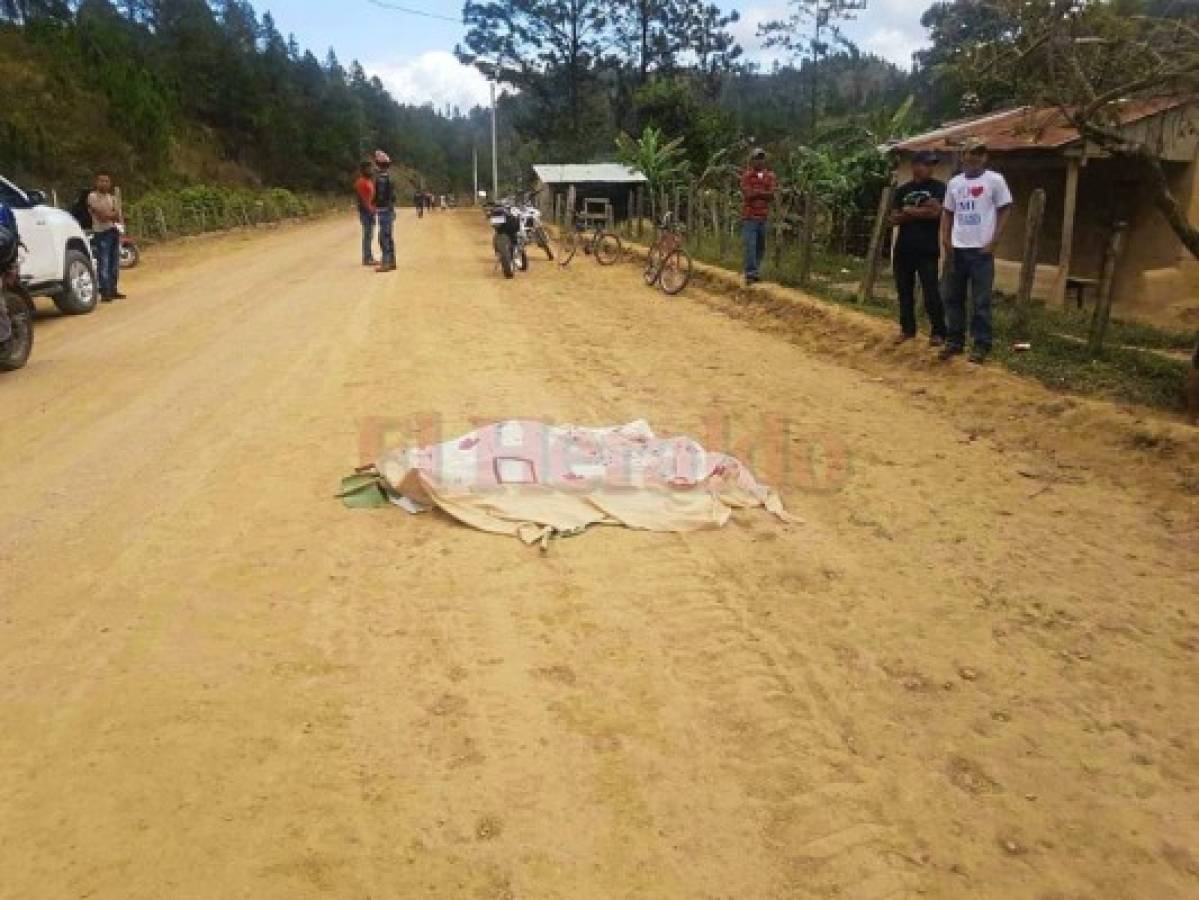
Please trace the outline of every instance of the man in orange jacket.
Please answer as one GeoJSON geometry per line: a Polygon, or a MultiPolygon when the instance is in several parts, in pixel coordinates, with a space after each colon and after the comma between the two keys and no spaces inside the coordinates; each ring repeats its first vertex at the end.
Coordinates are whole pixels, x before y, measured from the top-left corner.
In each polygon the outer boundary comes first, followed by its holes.
{"type": "Polygon", "coordinates": [[[360,164],[360,174],[355,183],[355,190],[362,229],[362,265],[373,266],[377,263],[373,257],[373,237],[376,215],[374,203],[374,186],[372,165],[368,160],[360,164]]]}

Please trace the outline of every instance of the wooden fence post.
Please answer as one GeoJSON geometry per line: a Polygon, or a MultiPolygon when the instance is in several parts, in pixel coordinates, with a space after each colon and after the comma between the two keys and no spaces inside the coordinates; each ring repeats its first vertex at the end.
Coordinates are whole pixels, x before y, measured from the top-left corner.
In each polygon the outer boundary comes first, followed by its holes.
{"type": "Polygon", "coordinates": [[[168,235],[168,230],[164,212],[161,207],[156,207],[156,216],[162,238],[165,239],[168,235]]]}
{"type": "Polygon", "coordinates": [[[769,213],[769,227],[772,237],[772,264],[774,271],[773,277],[780,280],[782,257],[782,234],[783,234],[780,205],[777,200],[772,203],[769,213]]]}
{"type": "Polygon", "coordinates": [[[1034,284],[1038,257],[1040,236],[1046,201],[1046,193],[1044,189],[1037,188],[1031,195],[1027,215],[1024,248],[1015,308],[1015,322],[1017,338],[1027,338],[1032,290],[1034,284]]]}
{"type": "Polygon", "coordinates": [[[894,185],[887,185],[881,195],[875,222],[873,226],[866,268],[858,295],[858,302],[863,303],[872,298],[875,284],[880,266],[881,249],[884,236],[889,225],[889,217],[895,190],[894,185]]]}
{"type": "Polygon", "coordinates": [[[812,257],[815,241],[815,211],[816,201],[810,189],[804,193],[804,200],[802,226],[802,242],[800,248],[800,263],[798,277],[800,285],[805,286],[809,283],[812,264],[812,257]]]}
{"type": "Polygon", "coordinates": [[[1092,357],[1096,357],[1102,352],[1104,339],[1109,322],[1115,276],[1120,256],[1122,252],[1128,227],[1127,222],[1117,222],[1107,245],[1098,298],[1092,319],[1088,343],[1088,354],[1092,357]]]}
{"type": "Polygon", "coordinates": [[[729,195],[725,192],[720,199],[717,215],[720,220],[718,231],[718,250],[722,261],[728,245],[730,226],[730,215],[731,217],[729,195]]]}

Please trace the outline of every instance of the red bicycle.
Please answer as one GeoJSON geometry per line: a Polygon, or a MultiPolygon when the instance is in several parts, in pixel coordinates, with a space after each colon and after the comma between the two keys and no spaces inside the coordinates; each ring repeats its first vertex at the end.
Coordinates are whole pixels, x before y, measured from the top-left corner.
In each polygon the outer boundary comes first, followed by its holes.
{"type": "Polygon", "coordinates": [[[692,274],[692,259],[683,247],[682,227],[674,223],[672,215],[667,212],[663,217],[658,234],[648,253],[644,275],[646,283],[651,287],[657,284],[663,292],[669,295],[678,295],[688,284],[692,274]]]}

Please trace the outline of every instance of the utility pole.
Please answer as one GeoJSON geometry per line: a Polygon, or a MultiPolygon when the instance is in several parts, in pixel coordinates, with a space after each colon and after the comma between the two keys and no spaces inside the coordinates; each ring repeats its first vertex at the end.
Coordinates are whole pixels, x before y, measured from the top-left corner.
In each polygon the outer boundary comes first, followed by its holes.
{"type": "Polygon", "coordinates": [[[477,205],[479,198],[478,157],[477,150],[477,146],[472,146],[474,180],[474,190],[472,196],[472,205],[477,205]]]}
{"type": "Polygon", "coordinates": [[[498,168],[497,145],[496,106],[495,80],[489,82],[490,87],[491,107],[492,183],[493,192],[491,199],[493,203],[498,201],[498,168]]]}

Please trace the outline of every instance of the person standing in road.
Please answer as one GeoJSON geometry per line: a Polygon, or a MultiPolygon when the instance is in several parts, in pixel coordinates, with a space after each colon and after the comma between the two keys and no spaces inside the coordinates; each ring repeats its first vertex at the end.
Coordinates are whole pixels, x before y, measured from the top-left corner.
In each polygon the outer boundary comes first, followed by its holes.
{"type": "Polygon", "coordinates": [[[994,252],[1010,217],[1013,200],[1009,187],[1002,175],[987,168],[987,147],[980,141],[967,142],[963,158],[963,171],[949,182],[941,223],[941,243],[952,256],[948,295],[946,299],[947,325],[947,343],[938,358],[947,360],[964,352],[966,335],[966,307],[968,293],[973,305],[970,330],[972,341],[970,361],[983,363],[991,351],[993,335],[992,330],[991,305],[995,271],[994,252]]]}
{"type": "Polygon", "coordinates": [[[945,343],[946,329],[945,317],[939,289],[940,223],[947,185],[931,176],[938,157],[933,151],[919,151],[914,156],[912,164],[912,180],[900,186],[896,191],[890,222],[899,230],[893,253],[893,268],[899,302],[900,324],[901,331],[895,342],[902,343],[915,338],[917,331],[915,303],[915,282],[919,278],[931,332],[930,345],[941,346],[945,343]]]}
{"type": "Polygon", "coordinates": [[[752,285],[760,280],[760,265],[765,255],[767,224],[769,210],[777,188],[777,179],[774,172],[766,168],[766,151],[758,147],[751,154],[750,167],[743,173],[740,185],[743,198],[742,217],[742,235],[744,247],[744,276],[746,285],[752,285]]]}
{"type": "Polygon", "coordinates": [[[382,260],[375,271],[380,273],[389,272],[396,270],[396,258],[393,232],[395,217],[395,188],[390,176],[391,159],[383,150],[377,150],[375,154],[376,175],[374,182],[373,203],[376,211],[382,260]]]}
{"type": "Polygon", "coordinates": [[[373,240],[376,216],[374,201],[374,185],[372,165],[369,161],[363,161],[360,166],[360,174],[355,183],[355,191],[358,211],[362,229],[362,266],[373,266],[377,263],[373,257],[373,240]]]}
{"type": "Polygon", "coordinates": [[[110,174],[101,173],[97,176],[94,190],[88,194],[87,203],[92,220],[93,241],[101,299],[105,302],[126,298],[118,289],[120,266],[120,225],[123,219],[110,174]]]}

